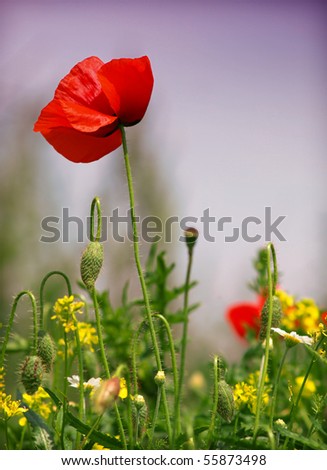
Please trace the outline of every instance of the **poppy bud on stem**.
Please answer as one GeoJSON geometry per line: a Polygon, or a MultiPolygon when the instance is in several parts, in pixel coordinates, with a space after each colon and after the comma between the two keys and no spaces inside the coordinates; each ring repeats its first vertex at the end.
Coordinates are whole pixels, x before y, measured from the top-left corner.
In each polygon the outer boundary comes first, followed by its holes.
{"type": "Polygon", "coordinates": [[[33,395],[38,389],[42,382],[43,374],[44,370],[43,369],[42,360],[37,356],[28,356],[23,363],[21,369],[21,380],[24,387],[26,391],[29,395],[33,395]]]}
{"type": "Polygon", "coordinates": [[[270,337],[274,311],[275,309],[275,320],[278,320],[279,310],[279,306],[276,302],[276,295],[275,297],[278,275],[276,254],[273,243],[269,243],[266,248],[267,252],[267,262],[268,284],[268,289],[267,311],[265,321],[266,341],[265,352],[262,361],[262,365],[260,373],[258,388],[256,413],[253,437],[255,443],[260,422],[260,416],[262,408],[262,402],[264,389],[264,385],[267,372],[269,356],[270,337]],[[271,258],[273,262],[273,276],[271,270],[271,258]]]}
{"type": "Polygon", "coordinates": [[[184,315],[183,325],[183,329],[181,346],[180,367],[178,391],[175,412],[175,419],[174,436],[178,435],[181,431],[180,414],[180,407],[184,378],[185,368],[186,352],[188,328],[188,315],[189,317],[188,304],[191,271],[193,258],[193,250],[199,235],[197,229],[191,227],[184,230],[184,239],[188,249],[188,263],[184,288],[183,317],[184,315]]]}
{"type": "MultiPolygon", "coordinates": [[[[101,321],[100,312],[95,284],[101,270],[103,262],[103,248],[100,242],[102,225],[102,218],[100,201],[98,197],[95,197],[92,202],[91,207],[90,243],[83,253],[81,261],[81,277],[89,292],[92,298],[95,313],[97,334],[98,336],[101,359],[105,374],[107,380],[111,379],[111,376],[108,362],[104,346],[101,321]],[[94,230],[95,208],[97,212],[97,226],[96,235],[94,235],[94,230]]],[[[124,450],[127,448],[126,438],[120,414],[117,405],[113,403],[123,445],[124,450]]]]}

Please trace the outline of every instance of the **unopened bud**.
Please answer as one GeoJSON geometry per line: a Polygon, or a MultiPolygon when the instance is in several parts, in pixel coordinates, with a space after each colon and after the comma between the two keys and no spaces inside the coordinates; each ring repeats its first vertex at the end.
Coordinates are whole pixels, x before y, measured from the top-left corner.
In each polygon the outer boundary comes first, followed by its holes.
{"type": "Polygon", "coordinates": [[[222,380],[218,382],[218,404],[217,411],[220,416],[225,420],[230,423],[233,419],[235,408],[233,391],[231,387],[224,381],[226,380],[222,380]]]}
{"type": "Polygon", "coordinates": [[[29,395],[33,395],[38,389],[42,382],[43,374],[44,371],[41,358],[37,356],[27,356],[21,367],[21,380],[24,387],[26,391],[29,395]]]}
{"type": "Polygon", "coordinates": [[[161,370],[159,371],[158,371],[154,379],[156,384],[158,387],[162,386],[165,382],[166,381],[165,372],[161,370]]]}
{"type": "Polygon", "coordinates": [[[191,251],[196,243],[197,239],[198,239],[199,233],[197,229],[193,227],[189,227],[185,229],[184,233],[185,241],[188,247],[189,251],[191,251]]]}
{"type": "Polygon", "coordinates": [[[111,408],[117,399],[119,395],[120,387],[120,380],[117,376],[109,379],[102,381],[101,385],[96,390],[94,394],[94,408],[97,413],[102,414],[106,409],[111,408]]]}
{"type": "Polygon", "coordinates": [[[41,359],[45,372],[49,373],[52,369],[53,364],[56,354],[56,348],[53,340],[50,335],[46,332],[41,329],[38,333],[37,352],[37,356],[41,359]]]}
{"type": "MultiPolygon", "coordinates": [[[[271,327],[276,328],[279,326],[281,320],[282,314],[282,309],[280,301],[277,296],[272,296],[272,316],[271,327]]],[[[262,309],[261,315],[260,334],[259,333],[260,340],[264,340],[266,337],[268,324],[269,314],[269,297],[265,302],[265,303],[262,309]]]]}
{"type": "Polygon", "coordinates": [[[81,272],[81,277],[84,283],[88,290],[93,290],[96,281],[100,273],[103,262],[104,255],[103,252],[103,247],[100,242],[96,241],[91,241],[82,254],[80,270],[81,272]]]}
{"type": "Polygon", "coordinates": [[[138,410],[142,409],[145,405],[145,400],[143,396],[141,395],[136,395],[134,398],[134,402],[135,406],[138,410]]]}

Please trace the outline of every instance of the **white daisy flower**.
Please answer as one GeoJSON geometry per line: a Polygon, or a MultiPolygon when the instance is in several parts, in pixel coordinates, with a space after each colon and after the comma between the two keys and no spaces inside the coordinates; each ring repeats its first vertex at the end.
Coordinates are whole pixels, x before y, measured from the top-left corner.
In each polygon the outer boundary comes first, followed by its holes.
{"type": "Polygon", "coordinates": [[[295,345],[300,343],[305,344],[309,346],[312,346],[313,342],[313,338],[312,338],[308,336],[302,336],[293,331],[289,333],[279,328],[271,328],[272,331],[278,334],[283,337],[286,342],[286,345],[289,347],[295,346],[295,345]]]}
{"type": "Polygon", "coordinates": [[[69,382],[70,386],[75,388],[79,388],[80,384],[80,379],[78,375],[74,375],[71,377],[67,377],[67,381],[69,382]]]}
{"type": "MultiPolygon", "coordinates": [[[[95,389],[99,387],[101,383],[102,379],[100,378],[90,378],[87,382],[83,382],[83,385],[84,389],[95,389]]],[[[78,375],[74,375],[71,377],[67,377],[67,379],[71,387],[78,388],[79,388],[80,384],[80,378],[78,375]]]]}

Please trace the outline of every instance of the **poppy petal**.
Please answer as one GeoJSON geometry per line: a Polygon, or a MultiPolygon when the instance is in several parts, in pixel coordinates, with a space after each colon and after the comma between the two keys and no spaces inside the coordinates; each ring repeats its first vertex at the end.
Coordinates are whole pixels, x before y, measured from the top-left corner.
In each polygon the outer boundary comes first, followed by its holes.
{"type": "Polygon", "coordinates": [[[98,72],[104,64],[98,57],[93,56],[85,59],[74,66],[71,70],[60,82],[55,92],[55,98],[64,102],[71,102],[83,105],[107,114],[112,115],[113,112],[103,91],[96,72],[98,72]]]}
{"type": "Polygon", "coordinates": [[[41,112],[39,117],[34,126],[34,132],[45,132],[51,129],[58,127],[70,127],[69,122],[65,116],[61,106],[57,100],[53,99],[48,105],[43,108],[41,112]]]}
{"type": "Polygon", "coordinates": [[[65,116],[73,128],[82,132],[94,132],[101,128],[106,126],[110,126],[110,132],[111,132],[118,127],[118,120],[116,116],[112,116],[104,114],[85,106],[76,103],[68,102],[60,102],[61,106],[65,116]]]}
{"type": "Polygon", "coordinates": [[[149,59],[145,55],[144,57],[133,59],[115,59],[103,65],[98,73],[98,78],[112,108],[122,124],[126,126],[135,124],[142,119],[147,109],[152,92],[154,80],[149,59]]]}
{"type": "Polygon", "coordinates": [[[106,137],[100,137],[81,132],[71,128],[64,127],[60,128],[51,129],[42,133],[43,136],[55,149],[59,153],[69,160],[76,163],[89,163],[97,160],[118,148],[122,143],[120,130],[117,130],[106,137]]]}
{"type": "Polygon", "coordinates": [[[227,317],[232,326],[235,331],[241,338],[245,338],[248,330],[251,330],[258,334],[260,327],[260,315],[261,311],[257,305],[249,303],[241,303],[231,306],[227,312],[227,317]]]}

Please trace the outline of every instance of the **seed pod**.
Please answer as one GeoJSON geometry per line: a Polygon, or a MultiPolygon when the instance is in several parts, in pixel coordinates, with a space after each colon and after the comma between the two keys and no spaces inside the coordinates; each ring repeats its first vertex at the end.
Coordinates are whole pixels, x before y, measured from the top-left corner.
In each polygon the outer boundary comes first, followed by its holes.
{"type": "Polygon", "coordinates": [[[217,411],[220,416],[229,423],[232,421],[234,414],[235,409],[234,398],[233,392],[231,387],[223,380],[218,382],[218,404],[217,411]]]}
{"type": "MultiPolygon", "coordinates": [[[[277,296],[272,296],[272,318],[271,327],[276,328],[279,326],[281,320],[282,314],[282,309],[280,301],[277,296]]],[[[266,338],[268,322],[269,314],[269,297],[265,302],[265,303],[262,309],[261,316],[261,321],[259,338],[263,341],[266,338]]]]}
{"type": "Polygon", "coordinates": [[[37,351],[37,356],[41,359],[45,372],[49,373],[52,369],[53,364],[56,354],[56,348],[53,340],[50,335],[46,331],[40,330],[38,334],[37,351]]]}
{"type": "Polygon", "coordinates": [[[40,357],[36,356],[28,356],[22,365],[21,370],[21,380],[24,387],[26,391],[29,395],[33,395],[38,389],[42,382],[43,375],[44,369],[43,371],[42,361],[40,357]]]}
{"type": "Polygon", "coordinates": [[[88,290],[93,290],[96,281],[99,275],[103,262],[104,255],[103,252],[103,246],[97,241],[91,241],[82,254],[80,270],[81,272],[81,277],[84,283],[88,290]]]}

